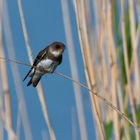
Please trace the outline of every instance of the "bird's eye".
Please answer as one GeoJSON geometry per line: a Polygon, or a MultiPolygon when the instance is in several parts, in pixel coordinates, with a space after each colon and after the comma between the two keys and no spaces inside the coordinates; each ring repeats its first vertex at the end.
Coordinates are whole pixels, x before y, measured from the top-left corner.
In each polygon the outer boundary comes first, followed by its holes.
{"type": "Polygon", "coordinates": [[[58,45],[54,46],[57,48],[55,49],[60,49],[60,46],[58,45]]]}

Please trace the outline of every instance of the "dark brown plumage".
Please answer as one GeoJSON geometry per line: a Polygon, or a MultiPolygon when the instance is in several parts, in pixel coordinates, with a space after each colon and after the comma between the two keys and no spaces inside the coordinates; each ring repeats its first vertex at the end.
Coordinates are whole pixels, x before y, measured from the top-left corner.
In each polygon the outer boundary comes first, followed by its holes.
{"type": "Polygon", "coordinates": [[[35,88],[36,87],[42,76],[47,73],[53,73],[57,66],[61,64],[62,60],[62,55],[65,48],[65,45],[63,43],[59,42],[54,42],[52,43],[46,47],[46,48],[39,52],[34,61],[33,65],[23,80],[24,81],[28,76],[31,77],[31,78],[27,85],[28,86],[32,84],[35,88]]]}

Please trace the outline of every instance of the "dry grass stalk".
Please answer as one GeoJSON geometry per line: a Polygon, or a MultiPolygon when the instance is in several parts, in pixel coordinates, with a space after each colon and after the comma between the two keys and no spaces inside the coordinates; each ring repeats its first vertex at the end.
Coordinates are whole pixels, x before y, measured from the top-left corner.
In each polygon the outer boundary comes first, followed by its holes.
{"type": "MultiPolygon", "coordinates": [[[[87,19],[86,17],[85,0],[81,1],[81,6],[79,9],[79,5],[80,6],[77,0],[75,0],[74,3],[75,11],[77,22],[78,32],[79,36],[80,44],[81,49],[84,63],[85,70],[87,82],[90,89],[93,89],[95,85],[94,72],[93,64],[91,58],[90,50],[89,46],[89,42],[88,37],[86,23],[87,22],[86,19],[87,19]],[[80,19],[80,12],[82,15],[82,19],[80,19]],[[81,8],[81,11],[79,10],[81,8]]],[[[104,139],[104,130],[102,122],[100,113],[99,104],[97,99],[94,95],[90,94],[90,97],[93,109],[95,120],[96,118],[97,128],[100,130],[96,132],[100,134],[97,135],[101,138],[99,139],[104,139]]]]}
{"type": "Polygon", "coordinates": [[[132,58],[133,62],[131,63],[134,63],[134,67],[135,83],[134,87],[133,91],[134,89],[134,94],[135,94],[137,102],[136,102],[137,104],[140,103],[140,99],[136,97],[138,96],[140,96],[140,85],[139,87],[140,83],[140,79],[139,70],[138,53],[138,46],[136,27],[135,17],[134,10],[134,1],[132,0],[127,1],[129,2],[129,11],[130,27],[131,39],[133,51],[133,56],[132,54],[133,60],[132,58]]]}
{"type": "MultiPolygon", "coordinates": [[[[2,86],[5,102],[4,100],[5,106],[5,120],[6,124],[9,129],[12,129],[12,121],[11,108],[10,95],[9,90],[10,92],[9,88],[8,83],[6,66],[4,62],[4,61],[0,63],[0,70],[2,78],[2,86]]],[[[4,52],[2,46],[2,41],[1,43],[2,39],[0,42],[0,56],[4,57],[4,52]]],[[[8,136],[10,140],[10,134],[8,131],[8,136]]]]}
{"type": "MultiPolygon", "coordinates": [[[[3,106],[4,105],[3,100],[4,100],[3,95],[2,88],[2,84],[0,81],[0,140],[3,140],[4,134],[4,129],[2,115],[4,113],[2,113],[4,109],[3,106]]],[[[0,80],[3,80],[1,78],[1,74],[0,76],[0,80]]]]}
{"type": "MultiPolygon", "coordinates": [[[[110,83],[110,71],[109,73],[110,66],[108,69],[109,63],[107,58],[106,60],[106,57],[108,50],[106,38],[106,24],[105,26],[106,20],[106,14],[105,1],[101,2],[102,1],[94,1],[93,9],[96,9],[95,14],[96,22],[95,31],[93,31],[92,36],[96,37],[95,38],[94,40],[96,45],[93,47],[96,48],[97,46],[98,52],[97,56],[94,57],[94,59],[97,59],[97,57],[99,54],[100,62],[98,65],[101,63],[101,71],[99,71],[100,66],[99,68],[99,66],[94,67],[97,69],[96,74],[96,76],[98,72],[98,77],[96,78],[97,86],[97,87],[101,87],[102,84],[104,90],[103,91],[102,95],[107,99],[110,100],[111,96],[110,83]]],[[[103,105],[101,101],[100,104],[102,112],[102,116],[104,120],[108,123],[112,120],[112,114],[109,108],[103,105]],[[105,110],[107,111],[104,111],[105,110]]],[[[100,92],[99,93],[100,95],[100,92]]]]}
{"type": "MultiPolygon", "coordinates": [[[[111,14],[112,12],[111,5],[108,0],[107,5],[107,11],[106,9],[107,13],[106,23],[107,25],[106,32],[108,32],[107,40],[109,51],[109,56],[111,72],[111,79],[112,85],[111,83],[112,99],[112,103],[114,106],[118,106],[117,103],[117,81],[118,75],[117,68],[116,64],[117,64],[116,56],[115,51],[116,53],[114,42],[113,36],[112,25],[112,14],[111,14]]],[[[115,130],[114,136],[115,134],[115,139],[119,140],[120,138],[120,129],[119,125],[120,127],[118,120],[118,114],[115,112],[113,112],[113,118],[114,132],[115,130]]]]}
{"type": "MultiPolygon", "coordinates": [[[[129,10],[131,25],[131,38],[133,49],[133,64],[129,69],[128,62],[128,58],[126,44],[125,33],[123,33],[123,38],[122,36],[124,50],[125,64],[127,72],[126,76],[129,80],[127,84],[127,88],[128,94],[130,96],[125,96],[125,99],[122,97],[123,91],[120,91],[120,94],[118,95],[119,91],[119,87],[117,86],[121,85],[121,81],[119,76],[118,78],[118,73],[119,67],[117,63],[118,61],[118,57],[116,51],[116,42],[114,41],[115,31],[113,30],[114,24],[113,26],[112,18],[115,14],[113,10],[115,9],[111,9],[111,2],[113,5],[117,2],[115,1],[111,1],[107,0],[105,1],[94,1],[94,7],[96,15],[96,19],[98,24],[95,29],[96,33],[96,38],[97,46],[100,46],[99,50],[99,54],[96,56],[100,55],[102,59],[101,58],[102,62],[103,86],[103,91],[104,89],[106,94],[106,88],[110,86],[108,82],[109,81],[108,77],[111,77],[112,87],[111,86],[111,91],[109,91],[109,95],[105,95],[106,97],[105,99],[109,98],[113,101],[113,105],[117,106],[120,105],[121,110],[123,113],[125,109],[128,108],[129,102],[130,101],[133,120],[134,120],[135,124],[137,124],[136,113],[134,106],[139,104],[139,99],[136,99],[136,104],[134,99],[139,95],[139,77],[138,52],[137,54],[138,50],[140,27],[138,23],[138,25],[137,32],[135,28],[134,9],[133,1],[129,0],[129,2],[130,12],[129,10]],[[109,60],[112,66],[111,69],[111,75],[108,75],[108,74],[107,70],[111,68],[106,65],[106,61],[105,50],[102,49],[105,45],[105,40],[108,35],[107,45],[108,43],[109,56],[109,60]],[[134,92],[131,88],[132,84],[130,78],[132,71],[131,69],[134,69],[135,79],[136,77],[134,88],[134,92]],[[125,100],[125,103],[123,103],[123,100],[125,100]],[[107,17],[106,14],[106,9],[107,11],[107,17]],[[131,93],[135,92],[134,95],[131,93]],[[105,24],[109,25],[107,26],[107,28],[105,24]],[[110,97],[108,96],[111,95],[110,97]]],[[[78,1],[75,0],[75,11],[76,15],[79,38],[81,44],[81,50],[82,52],[85,69],[86,76],[88,77],[89,72],[91,72],[90,69],[97,69],[93,67],[89,67],[88,63],[92,65],[92,61],[90,61],[93,57],[96,59],[94,56],[90,55],[89,50],[92,51],[86,46],[89,46],[89,40],[91,34],[88,34],[87,29],[88,25],[87,22],[87,18],[86,16],[90,17],[91,13],[90,15],[86,15],[85,5],[86,5],[84,0],[78,1]],[[80,2],[82,6],[79,9],[78,4],[79,4],[80,2]],[[81,9],[81,12],[79,13],[78,14],[78,10],[81,9]],[[82,48],[83,44],[84,48],[82,48]]],[[[123,136],[120,128],[120,124],[122,124],[123,127],[127,127],[127,131],[125,131],[125,134],[127,138],[131,138],[126,134],[129,130],[129,126],[124,122],[120,123],[118,115],[115,111],[113,114],[114,114],[113,118],[111,117],[113,120],[115,138],[120,140],[123,136]]],[[[107,111],[106,113],[100,113],[100,115],[107,115],[106,119],[108,118],[108,114],[111,114],[107,111]]],[[[93,77],[98,74],[96,71],[92,71],[93,77]]],[[[138,133],[135,129],[137,139],[139,139],[138,133]]],[[[125,27],[122,28],[126,28],[125,25],[121,25],[125,27]]],[[[89,82],[90,84],[90,78],[89,80],[88,84],[89,82]]],[[[98,70],[100,68],[98,67],[97,67],[98,70]]],[[[125,93],[127,93],[126,90],[125,93]]],[[[95,78],[94,81],[95,83],[95,78]]],[[[100,109],[99,112],[101,111],[100,109]]]]}
{"type": "MultiPolygon", "coordinates": [[[[125,31],[124,16],[124,1],[125,0],[121,1],[121,20],[122,18],[121,22],[122,20],[121,24],[122,34],[123,44],[124,54],[125,66],[127,79],[128,83],[127,81],[128,85],[127,83],[128,90],[126,91],[128,91],[128,95],[127,96],[129,95],[130,99],[130,101],[132,109],[133,118],[135,122],[137,122],[136,117],[136,112],[134,106],[134,102],[133,98],[131,85],[132,85],[130,77],[130,71],[129,66],[128,62],[129,64],[128,57],[128,53],[126,41],[125,31]]],[[[138,139],[139,139],[139,135],[136,129],[135,131],[137,138],[138,139]]]]}
{"type": "MultiPolygon", "coordinates": [[[[8,139],[12,139],[11,140],[15,139],[15,135],[12,127],[12,121],[11,108],[10,93],[8,82],[7,73],[6,63],[2,62],[0,64],[0,70],[2,81],[2,92],[4,95],[5,111],[5,115],[4,120],[5,118],[5,123],[7,130],[8,135],[8,139]]],[[[2,15],[3,11],[3,2],[4,1],[0,0],[0,56],[5,57],[5,54],[3,49],[2,36],[2,25],[3,13],[2,15]]]]}
{"type": "MultiPolygon", "coordinates": [[[[135,95],[136,98],[134,100],[134,97],[131,91],[130,95],[129,93],[130,99],[131,107],[133,118],[133,119],[137,124],[136,111],[135,104],[139,104],[140,102],[139,98],[136,97],[139,96],[140,96],[140,86],[139,86],[140,84],[139,77],[140,79],[139,74],[139,70],[138,55],[138,46],[137,42],[136,38],[137,40],[135,25],[136,25],[135,21],[134,6],[134,2],[131,0],[129,0],[129,13],[130,23],[131,39],[133,51],[133,55],[132,58],[133,56],[134,69],[135,81],[134,90],[133,88],[135,95]]],[[[136,138],[139,139],[140,139],[140,135],[139,132],[135,131],[136,135],[136,138]]]]}
{"type": "MultiPolygon", "coordinates": [[[[45,102],[44,94],[43,92],[42,85],[39,83],[37,87],[37,91],[38,95],[41,105],[42,109],[46,124],[47,125],[50,136],[50,138],[51,140],[55,140],[56,139],[54,131],[52,127],[51,128],[51,123],[50,123],[48,114],[47,109],[45,102]]],[[[29,60],[32,65],[33,62],[32,53],[28,37],[27,30],[24,17],[22,6],[21,0],[18,0],[18,6],[20,15],[21,21],[23,32],[24,37],[27,50],[29,60]]]]}
{"type": "MultiPolygon", "coordinates": [[[[76,57],[74,46],[72,34],[70,22],[70,17],[69,12],[68,1],[66,0],[61,0],[62,9],[64,24],[65,31],[67,43],[68,45],[68,51],[70,63],[71,68],[72,78],[74,78],[78,81],[79,81],[78,70],[77,66],[76,57]]],[[[85,117],[84,112],[83,104],[81,94],[80,88],[77,84],[73,83],[75,93],[76,105],[77,109],[77,113],[79,124],[81,139],[82,140],[86,140],[88,139],[86,129],[85,117]]]]}
{"type": "MultiPolygon", "coordinates": [[[[7,131],[8,137],[9,140],[17,140],[17,138],[15,134],[15,133],[12,128],[7,125],[6,116],[5,118],[6,115],[1,109],[0,112],[1,110],[0,115],[0,120],[3,128],[7,131]]],[[[0,136],[1,137],[5,136],[4,135],[4,130],[2,136],[0,136]]]]}
{"type": "MultiPolygon", "coordinates": [[[[130,136],[128,135],[129,133],[128,124],[126,123],[125,122],[122,118],[120,127],[120,131],[121,133],[124,129],[124,134],[122,134],[120,135],[120,139],[124,139],[122,138],[129,140],[130,140],[130,136]]],[[[119,84],[118,91],[118,100],[121,112],[125,112],[124,107],[123,99],[122,96],[122,92],[120,91],[121,89],[119,88],[121,88],[119,84]]]]}
{"type": "Polygon", "coordinates": [[[21,139],[20,138],[20,132],[21,122],[20,109],[17,114],[17,118],[16,131],[17,140],[21,139]]]}
{"type": "Polygon", "coordinates": [[[77,114],[75,109],[73,107],[71,113],[71,117],[72,121],[71,119],[72,127],[72,140],[77,140],[77,133],[78,135],[77,131],[76,122],[77,114]]]}
{"type": "MultiPolygon", "coordinates": [[[[106,49],[104,44],[105,40],[105,21],[104,17],[105,11],[104,9],[105,5],[105,1],[101,2],[100,0],[98,1],[94,1],[93,7],[95,15],[95,28],[92,32],[92,34],[88,37],[92,36],[92,41],[93,39],[95,43],[94,44],[96,45],[92,45],[92,48],[90,49],[94,50],[95,54],[94,52],[91,57],[93,57],[94,60],[96,65],[94,66],[95,72],[95,77],[97,88],[101,89],[100,88],[102,84],[103,88],[104,89],[105,89],[102,93],[103,96],[107,99],[109,99],[110,94],[109,91],[108,81],[109,81],[107,73],[107,67],[104,57],[105,59],[105,49],[106,49]],[[97,63],[98,60],[98,65],[97,63]]],[[[112,115],[109,114],[110,110],[108,113],[106,106],[103,105],[103,102],[100,102],[100,109],[103,120],[108,120],[109,122],[111,117],[112,119],[112,115]],[[106,114],[108,114],[107,116],[106,118],[106,114]],[[105,110],[107,111],[104,111],[105,110]]],[[[101,95],[100,91],[98,90],[96,91],[101,95]]]]}
{"type": "MultiPolygon", "coordinates": [[[[18,70],[17,65],[11,65],[12,74],[13,76],[13,80],[15,85],[15,89],[17,96],[17,98],[19,102],[19,108],[21,115],[21,119],[23,123],[23,126],[25,134],[25,138],[28,139],[32,140],[32,136],[30,128],[28,119],[27,115],[26,106],[25,104],[23,90],[21,84],[21,79],[19,75],[19,71],[18,70]]],[[[4,16],[3,17],[3,25],[5,38],[7,50],[8,52],[8,57],[13,58],[14,60],[15,56],[15,55],[13,47],[13,43],[12,36],[10,28],[9,15],[8,16],[7,4],[5,0],[4,2],[4,8],[3,12],[4,16]]]]}
{"type": "Polygon", "coordinates": [[[24,34],[23,33],[26,44],[27,51],[30,63],[32,64],[33,63],[32,54],[32,53],[29,41],[28,36],[27,30],[24,18],[24,14],[23,13],[21,0],[18,0],[18,5],[20,16],[22,27],[23,32],[24,34]]]}

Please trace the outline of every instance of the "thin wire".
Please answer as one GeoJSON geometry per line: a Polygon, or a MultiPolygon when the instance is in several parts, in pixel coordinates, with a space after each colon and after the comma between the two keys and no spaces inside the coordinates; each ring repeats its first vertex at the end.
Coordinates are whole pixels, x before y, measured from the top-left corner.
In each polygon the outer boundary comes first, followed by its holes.
{"type": "Polygon", "coordinates": [[[14,59],[0,57],[0,59],[5,61],[6,60],[10,62],[16,63],[22,65],[26,66],[31,67],[32,65],[24,63],[24,62],[16,60],[12,60],[14,59]]]}
{"type": "MultiPolygon", "coordinates": [[[[55,72],[53,73],[59,76],[72,81],[82,87],[86,89],[96,96],[100,99],[104,101],[106,105],[110,106],[113,110],[114,110],[124,119],[128,122],[135,128],[140,132],[140,127],[128,118],[127,119],[126,115],[122,112],[116,107],[106,99],[92,90],[87,87],[87,85],[81,83],[75,80],[70,77],[59,72],[55,72]]],[[[11,59],[7,58],[0,57],[1,60],[7,60],[7,61],[16,63],[22,65],[26,66],[31,67],[32,65],[24,63],[21,61],[11,59]]]]}
{"type": "Polygon", "coordinates": [[[121,114],[119,115],[127,121],[133,126],[140,132],[140,127],[136,124],[126,117],[127,116],[116,107],[106,99],[100,95],[95,92],[92,91],[94,90],[89,89],[86,85],[79,82],[75,80],[70,77],[59,72],[53,72],[56,74],[66,79],[68,79],[74,82],[84,88],[88,90],[89,91],[91,91],[89,92],[95,95],[102,100],[109,106],[114,110],[117,112],[119,113],[117,114],[121,114]]]}

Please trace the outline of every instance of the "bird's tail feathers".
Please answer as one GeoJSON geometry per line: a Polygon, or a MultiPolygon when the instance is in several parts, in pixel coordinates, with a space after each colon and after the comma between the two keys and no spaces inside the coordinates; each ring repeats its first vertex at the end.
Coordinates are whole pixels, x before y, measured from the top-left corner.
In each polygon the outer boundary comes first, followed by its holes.
{"type": "Polygon", "coordinates": [[[23,80],[24,82],[25,80],[31,72],[33,68],[33,66],[26,75],[24,79],[23,80]]]}
{"type": "Polygon", "coordinates": [[[30,86],[32,83],[32,78],[31,78],[27,85],[28,86],[30,86]]]}
{"type": "Polygon", "coordinates": [[[39,82],[41,78],[41,76],[35,77],[37,76],[33,76],[29,82],[28,82],[27,86],[30,86],[32,83],[33,87],[36,87],[39,82]]]}

